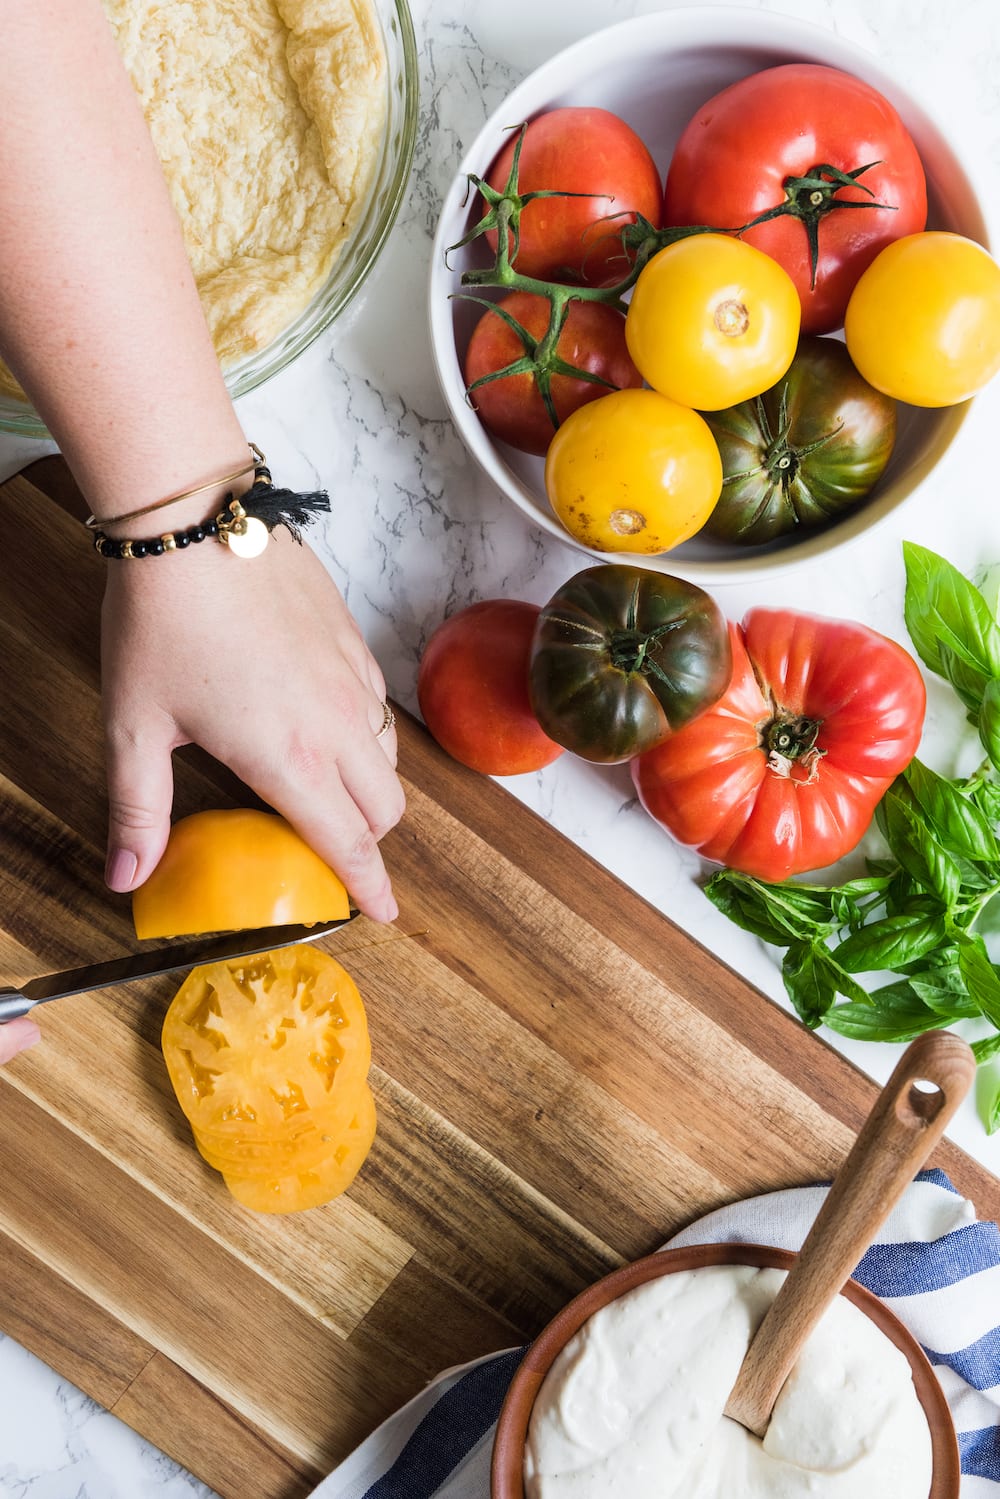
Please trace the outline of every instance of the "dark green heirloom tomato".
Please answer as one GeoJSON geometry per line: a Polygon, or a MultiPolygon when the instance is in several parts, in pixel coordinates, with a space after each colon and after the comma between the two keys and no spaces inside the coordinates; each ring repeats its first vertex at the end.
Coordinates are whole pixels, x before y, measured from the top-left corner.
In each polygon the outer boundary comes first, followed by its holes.
{"type": "Polygon", "coordinates": [[[896,410],[894,401],[871,387],[856,370],[844,345],[833,338],[803,337],[788,374],[765,394],[718,412],[704,414],[719,447],[725,475],[720,498],[703,531],[726,541],[754,544],[765,543],[798,531],[826,526],[856,506],[872,490],[889,461],[895,441],[896,410]]]}
{"type": "Polygon", "coordinates": [[[623,762],[657,745],[719,699],[728,686],[733,665],[726,619],[712,598],[700,588],[676,577],[633,566],[609,564],[588,568],[568,580],[541,611],[532,641],[528,687],[534,713],[547,736],[587,760],[604,763],[623,762]]]}

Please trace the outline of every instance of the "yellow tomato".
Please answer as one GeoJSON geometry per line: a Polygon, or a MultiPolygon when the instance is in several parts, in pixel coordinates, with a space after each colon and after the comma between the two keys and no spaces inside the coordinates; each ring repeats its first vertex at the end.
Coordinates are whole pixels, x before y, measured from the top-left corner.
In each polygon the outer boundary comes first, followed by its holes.
{"type": "Polygon", "coordinates": [[[224,1173],[225,1183],[233,1197],[244,1206],[261,1213],[282,1214],[324,1205],[343,1192],[350,1186],[368,1155],[376,1133],[377,1121],[375,1103],[369,1088],[365,1086],[359,1095],[356,1110],[347,1129],[338,1140],[335,1148],[323,1162],[299,1166],[284,1174],[274,1171],[251,1175],[224,1173]]]}
{"type": "Polygon", "coordinates": [[[204,811],[180,820],[172,827],[165,852],[149,879],[133,893],[132,910],[136,936],[141,939],[340,919],[350,915],[349,895],[340,879],[281,817],[255,809],[204,811]]]}
{"type": "Polygon", "coordinates": [[[306,944],[193,969],[166,1012],[161,1046],[170,1079],[202,1157],[223,1176],[230,1191],[242,1204],[267,1213],[289,1212],[320,1205],[347,1189],[365,1159],[376,1130],[375,1106],[367,1082],[371,1049],[363,1001],[351,977],[334,958],[306,944]]]}
{"type": "Polygon", "coordinates": [[[280,1155],[282,1146],[295,1150],[311,1145],[316,1122],[327,1124],[332,1113],[337,1123],[346,1126],[356,1107],[355,1093],[368,1076],[371,1048],[363,1002],[353,979],[336,959],[305,943],[246,958],[227,960],[194,968],[176,994],[164,1018],[161,1043],[173,1087],[185,1115],[210,1148],[233,1162],[254,1159],[243,1147],[265,1145],[280,1155]]]}
{"type": "Polygon", "coordinates": [[[719,451],[707,423],[697,413],[649,389],[627,389],[601,397],[574,412],[556,431],[546,455],[545,486],[552,508],[566,529],[587,547],[598,551],[652,554],[666,552],[701,529],[721,493],[723,473],[719,451]]]}
{"type": "Polygon", "coordinates": [[[636,281],[626,321],[626,341],[632,359],[649,386],[677,402],[705,411],[724,409],[768,390],[786,373],[795,354],[801,319],[801,305],[793,280],[775,260],[745,242],[727,235],[697,234],[675,242],[652,257],[636,281]]]}
{"type": "Polygon", "coordinates": [[[899,400],[921,407],[941,407],[959,403],[978,393],[1000,370],[1000,266],[979,243],[959,235],[938,230],[901,237],[883,249],[858,280],[846,310],[845,334],[848,350],[859,372],[875,388],[899,400]]]}

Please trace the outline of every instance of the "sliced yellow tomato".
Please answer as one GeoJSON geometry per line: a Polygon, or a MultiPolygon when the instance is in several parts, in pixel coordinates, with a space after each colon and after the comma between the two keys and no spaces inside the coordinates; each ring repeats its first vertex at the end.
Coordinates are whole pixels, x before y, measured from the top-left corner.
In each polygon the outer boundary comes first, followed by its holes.
{"type": "Polygon", "coordinates": [[[281,816],[251,809],[198,812],[174,824],[164,854],[149,879],[132,894],[133,923],[139,939],[174,936],[296,923],[311,923],[346,918],[351,910],[347,891],[339,878],[281,816]]]}
{"type": "Polygon", "coordinates": [[[703,411],[721,410],[762,393],[783,377],[794,358],[801,321],[801,304],[793,280],[778,262],[746,242],[727,235],[697,234],[673,243],[654,255],[643,269],[634,287],[626,322],[626,342],[633,361],[650,386],[676,402],[703,411]]]}
{"type": "Polygon", "coordinates": [[[320,1125],[345,1091],[349,1095],[365,1081],[370,1063],[370,1042],[363,1004],[353,979],[333,957],[305,944],[247,958],[207,965],[192,970],[172,1002],[163,1021],[162,1047],[169,1075],[183,1112],[198,1132],[230,1132],[233,1140],[280,1145],[310,1131],[318,1113],[320,1125]]]}
{"type": "Polygon", "coordinates": [[[372,1053],[362,999],[351,977],[334,958],[306,944],[248,958],[201,966],[188,976],[169,1007],[162,1029],[162,1046],[169,1077],[204,1160],[219,1171],[238,1200],[265,1212],[287,1212],[328,1201],[351,1183],[370,1146],[375,1130],[374,1105],[366,1081],[372,1053]]]}
{"type": "Polygon", "coordinates": [[[323,1162],[282,1175],[257,1174],[249,1175],[226,1174],[224,1179],[231,1194],[242,1205],[262,1213],[281,1214],[320,1206],[331,1201],[350,1186],[367,1157],[374,1139],[377,1121],[375,1104],[369,1088],[365,1086],[348,1129],[331,1153],[323,1162]]]}
{"type": "Polygon", "coordinates": [[[884,248],[859,278],[846,309],[845,338],[852,360],[863,377],[879,391],[912,405],[934,408],[960,403],[978,393],[1000,370],[1000,266],[980,244],[965,237],[939,230],[905,236],[884,248]]]}
{"type": "Polygon", "coordinates": [[[629,389],[603,396],[574,412],[555,432],[546,457],[545,485],[550,504],[567,531],[589,548],[599,551],[656,554],[670,550],[700,529],[720,497],[723,475],[720,454],[709,427],[699,414],[652,390],[629,389]]]}

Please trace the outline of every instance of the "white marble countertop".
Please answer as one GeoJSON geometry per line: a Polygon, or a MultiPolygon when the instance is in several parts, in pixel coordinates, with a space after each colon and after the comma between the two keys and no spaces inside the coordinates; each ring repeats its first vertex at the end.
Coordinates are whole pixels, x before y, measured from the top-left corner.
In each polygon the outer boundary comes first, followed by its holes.
{"type": "MultiPolygon", "coordinates": [[[[466,145],[519,77],[567,43],[605,24],[669,6],[638,0],[411,0],[420,51],[421,115],[413,175],[404,208],[380,264],[347,317],[280,376],[239,404],[244,428],[267,452],[275,472],[296,488],[329,487],[335,506],[319,545],[382,666],[394,699],[415,710],[416,667],[423,645],[441,618],[475,599],[503,595],[540,603],[587,561],[579,552],[533,529],[468,459],[451,424],[433,373],[426,314],[427,263],[440,200],[466,145]]],[[[787,605],[861,620],[903,640],[901,540],[906,537],[942,552],[968,574],[1000,559],[1000,522],[994,470],[1000,403],[1000,380],[975,402],[946,460],[905,506],[865,540],[837,553],[834,563],[815,562],[783,576],[783,600],[787,605]]],[[[760,0],[754,8],[812,20],[869,49],[945,122],[959,150],[965,142],[981,164],[980,198],[1000,202],[1000,26],[990,0],[760,0]]],[[[179,1499],[210,1492],[0,1333],[0,1494],[18,1499],[179,1499]]],[[[507,780],[506,787],[773,998],[785,1002],[774,954],[717,914],[698,888],[699,860],[679,850],[636,804],[626,769],[595,767],[566,755],[538,775],[507,780]]],[[[947,772],[960,724],[946,692],[932,692],[924,749],[929,762],[947,772]]],[[[950,1129],[951,1138],[1000,1175],[1000,1135],[988,1139],[969,1104],[950,1129]]],[[[898,1046],[847,1043],[822,1033],[870,1075],[883,1081],[899,1054],[898,1046]]],[[[48,448],[0,435],[0,477],[48,448]]],[[[767,598],[750,583],[718,591],[730,617],[767,598]]]]}

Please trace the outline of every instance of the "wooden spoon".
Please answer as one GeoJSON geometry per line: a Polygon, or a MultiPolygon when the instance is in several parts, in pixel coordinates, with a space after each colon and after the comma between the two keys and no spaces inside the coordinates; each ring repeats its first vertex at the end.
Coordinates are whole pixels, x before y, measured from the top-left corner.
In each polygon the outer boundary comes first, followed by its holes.
{"type": "Polygon", "coordinates": [[[842,1166],[789,1274],[752,1340],[725,1408],[725,1414],[762,1438],[767,1428],[774,1403],[805,1341],[832,1300],[839,1293],[891,1211],[940,1138],[975,1077],[976,1060],[969,1046],[953,1032],[933,1031],[911,1042],[878,1098],[842,1166]]]}

